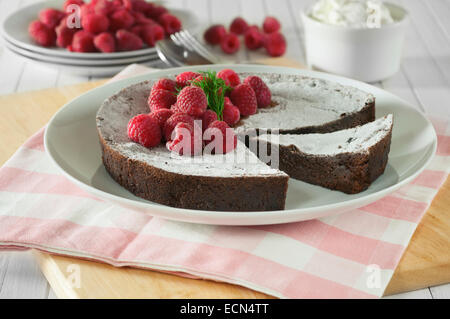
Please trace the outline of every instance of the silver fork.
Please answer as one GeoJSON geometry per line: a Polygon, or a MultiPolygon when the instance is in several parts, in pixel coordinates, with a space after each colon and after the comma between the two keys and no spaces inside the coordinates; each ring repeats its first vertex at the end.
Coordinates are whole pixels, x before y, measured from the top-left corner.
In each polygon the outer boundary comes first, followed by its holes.
{"type": "Polygon", "coordinates": [[[201,43],[187,30],[182,30],[171,35],[170,38],[158,41],[155,46],[160,59],[170,66],[196,65],[203,64],[215,64],[224,62],[201,43]]]}

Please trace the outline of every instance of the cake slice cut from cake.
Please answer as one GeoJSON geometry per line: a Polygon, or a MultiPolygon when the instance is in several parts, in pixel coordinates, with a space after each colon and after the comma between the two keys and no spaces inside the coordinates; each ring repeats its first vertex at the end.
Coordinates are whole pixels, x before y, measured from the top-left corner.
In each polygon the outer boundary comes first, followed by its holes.
{"type": "Polygon", "coordinates": [[[260,149],[265,148],[269,151],[273,145],[278,146],[279,156],[279,168],[293,178],[317,185],[351,194],[360,192],[368,188],[373,181],[383,173],[387,163],[390,147],[393,123],[393,115],[388,115],[367,124],[353,128],[330,133],[295,135],[288,134],[274,135],[263,134],[256,138],[260,149]]]}

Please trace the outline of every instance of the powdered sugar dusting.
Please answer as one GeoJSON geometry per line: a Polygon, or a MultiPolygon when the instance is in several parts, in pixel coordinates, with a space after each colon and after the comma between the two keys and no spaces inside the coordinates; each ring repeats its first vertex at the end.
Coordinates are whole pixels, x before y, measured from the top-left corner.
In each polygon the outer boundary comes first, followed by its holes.
{"type": "MultiPolygon", "coordinates": [[[[393,121],[393,117],[391,114],[367,124],[353,128],[324,134],[284,135],[279,135],[279,144],[286,146],[292,145],[296,147],[301,151],[308,154],[317,155],[323,155],[328,156],[343,153],[366,153],[370,147],[374,145],[384,138],[392,129],[393,121]]],[[[262,135],[258,138],[266,141],[270,141],[270,137],[266,135],[262,135]]]]}

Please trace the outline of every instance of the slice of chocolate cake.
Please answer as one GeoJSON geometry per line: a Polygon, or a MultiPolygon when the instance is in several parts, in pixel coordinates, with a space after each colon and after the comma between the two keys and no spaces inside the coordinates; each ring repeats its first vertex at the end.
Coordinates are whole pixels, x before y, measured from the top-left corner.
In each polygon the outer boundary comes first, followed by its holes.
{"type": "Polygon", "coordinates": [[[279,168],[293,178],[317,185],[351,194],[360,192],[368,188],[372,182],[382,174],[387,164],[392,132],[393,122],[392,114],[361,126],[331,133],[317,134],[293,135],[289,134],[275,136],[266,134],[260,135],[257,139],[259,147],[270,149],[274,143],[279,147],[279,168]]]}

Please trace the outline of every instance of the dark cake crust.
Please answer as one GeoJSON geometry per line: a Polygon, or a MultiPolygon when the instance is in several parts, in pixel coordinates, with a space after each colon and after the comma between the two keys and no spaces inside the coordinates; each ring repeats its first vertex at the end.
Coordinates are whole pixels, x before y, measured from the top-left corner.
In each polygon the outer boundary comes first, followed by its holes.
{"type": "Polygon", "coordinates": [[[100,135],[100,142],[102,150],[102,160],[107,171],[116,182],[137,196],[158,203],[174,207],[190,209],[226,211],[262,211],[283,210],[284,208],[288,185],[289,176],[274,176],[262,177],[252,176],[232,177],[228,178],[184,175],[166,171],[139,161],[133,160],[122,155],[110,147],[100,135]]]}
{"type": "MultiPolygon", "coordinates": [[[[334,190],[338,190],[348,194],[353,194],[361,192],[367,189],[373,181],[377,179],[384,171],[388,161],[388,156],[390,148],[392,128],[389,133],[377,143],[369,148],[367,153],[344,153],[333,156],[313,155],[302,152],[294,145],[285,146],[279,145],[279,169],[285,172],[292,178],[334,190]]],[[[269,142],[258,140],[259,147],[267,147],[267,152],[270,152],[271,144],[269,142]]]]}

